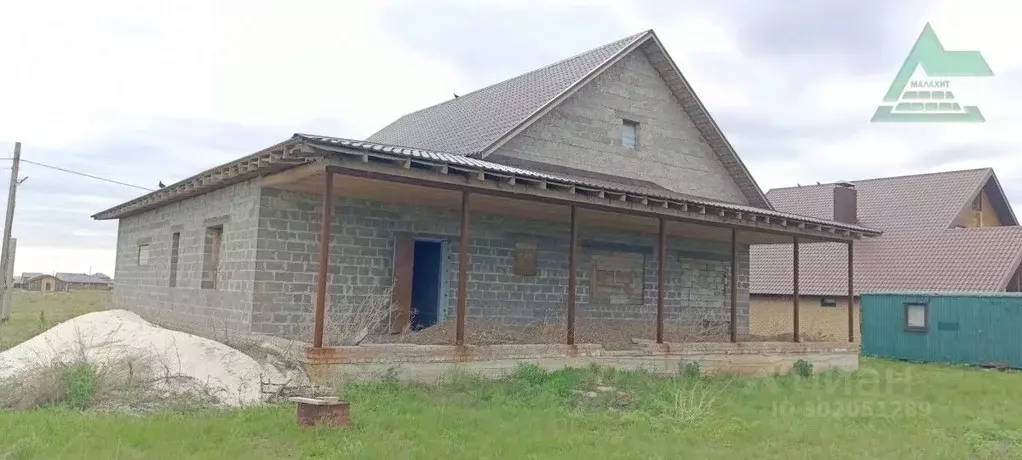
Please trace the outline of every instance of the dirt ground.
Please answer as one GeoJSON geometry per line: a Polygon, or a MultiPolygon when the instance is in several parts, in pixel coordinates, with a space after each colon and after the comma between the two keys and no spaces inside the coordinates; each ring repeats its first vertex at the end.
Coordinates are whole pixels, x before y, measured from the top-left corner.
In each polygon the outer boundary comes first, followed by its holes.
{"type": "MultiPolygon", "coordinates": [[[[516,344],[532,343],[543,344],[564,343],[566,338],[566,324],[562,322],[553,322],[529,324],[515,324],[499,320],[467,319],[465,343],[477,345],[516,344]]],[[[575,343],[599,343],[609,350],[620,350],[637,348],[632,339],[654,340],[655,336],[655,324],[651,321],[609,320],[577,319],[575,343]]],[[[425,345],[453,344],[455,339],[455,322],[451,320],[418,331],[392,335],[379,335],[371,337],[367,340],[374,343],[407,343],[425,345]]],[[[727,328],[717,331],[689,325],[665,324],[664,339],[670,342],[715,342],[728,340],[727,328]]]]}

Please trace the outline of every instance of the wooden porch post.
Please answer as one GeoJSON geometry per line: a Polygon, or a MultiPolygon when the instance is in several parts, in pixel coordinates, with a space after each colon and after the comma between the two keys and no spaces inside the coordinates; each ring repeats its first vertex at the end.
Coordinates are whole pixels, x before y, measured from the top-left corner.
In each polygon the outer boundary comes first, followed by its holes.
{"type": "Polygon", "coordinates": [[[460,224],[459,262],[458,275],[456,318],[456,332],[455,345],[464,345],[465,327],[467,308],[467,276],[469,262],[468,257],[468,248],[470,243],[469,236],[469,192],[466,190],[462,190],[462,198],[460,224]]]}
{"type": "Polygon", "coordinates": [[[738,310],[737,305],[738,297],[737,274],[738,265],[737,244],[737,229],[731,228],[731,262],[730,285],[730,341],[735,344],[738,340],[737,331],[737,324],[738,310]]]}
{"type": "Polygon", "coordinates": [[[567,334],[566,343],[572,346],[575,342],[576,298],[577,284],[577,248],[579,228],[578,229],[577,206],[571,206],[570,211],[571,220],[570,223],[570,231],[569,250],[567,306],[567,334]]]}
{"type": "Polygon", "coordinates": [[[847,249],[848,253],[847,259],[848,267],[848,338],[848,342],[854,342],[854,334],[855,330],[854,321],[854,305],[853,282],[853,242],[849,241],[847,249]]]}
{"type": "Polygon", "coordinates": [[[667,251],[666,222],[663,217],[659,217],[658,265],[657,278],[658,285],[657,290],[656,321],[656,343],[663,343],[664,325],[664,308],[666,284],[666,261],[667,251]]]}
{"type": "Polygon", "coordinates": [[[320,238],[320,250],[315,309],[313,346],[319,348],[323,346],[324,322],[327,291],[327,282],[330,250],[329,248],[331,235],[332,213],[333,178],[334,173],[328,170],[325,172],[324,193],[322,204],[320,238]]]}
{"type": "Polygon", "coordinates": [[[793,237],[793,342],[801,342],[800,333],[800,317],[799,302],[800,298],[799,289],[799,241],[797,237],[793,237]]]}

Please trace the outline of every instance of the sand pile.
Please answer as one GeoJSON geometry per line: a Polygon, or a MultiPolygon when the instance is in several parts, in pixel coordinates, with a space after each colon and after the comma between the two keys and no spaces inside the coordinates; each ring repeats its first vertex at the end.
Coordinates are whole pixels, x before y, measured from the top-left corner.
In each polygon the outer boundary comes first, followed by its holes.
{"type": "Polygon", "coordinates": [[[274,368],[262,365],[248,355],[221,343],[194,335],[162,328],[149,323],[134,313],[122,310],[112,310],[83,315],[57,325],[45,332],[0,354],[0,380],[11,379],[55,363],[89,362],[101,369],[105,366],[132,366],[134,372],[150,373],[155,385],[163,385],[165,391],[173,393],[200,391],[225,405],[235,406],[257,403],[263,399],[260,381],[278,381],[282,378],[274,368]]]}

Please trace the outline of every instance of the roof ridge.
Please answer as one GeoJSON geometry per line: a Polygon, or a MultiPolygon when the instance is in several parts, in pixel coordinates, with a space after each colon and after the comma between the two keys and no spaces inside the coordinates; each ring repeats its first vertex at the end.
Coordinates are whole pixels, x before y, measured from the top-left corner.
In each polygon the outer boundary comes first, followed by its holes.
{"type": "Polygon", "coordinates": [[[849,182],[854,183],[871,182],[883,180],[887,180],[911,178],[936,175],[952,174],[981,171],[992,171],[993,167],[980,167],[967,169],[931,172],[927,173],[896,175],[896,176],[875,177],[863,179],[843,180],[825,183],[780,187],[768,189],[768,193],[774,191],[781,190],[800,189],[818,187],[833,186],[840,182],[849,182]]]}
{"type": "Polygon", "coordinates": [[[461,99],[475,95],[483,91],[510,81],[518,79],[541,71],[593,52],[599,50],[603,49],[622,42],[630,42],[645,34],[650,33],[653,29],[647,29],[645,31],[612,41],[599,46],[594,47],[557,61],[504,79],[483,87],[481,87],[452,99],[448,99],[412,112],[409,112],[399,117],[399,119],[457,101],[461,99]]]}

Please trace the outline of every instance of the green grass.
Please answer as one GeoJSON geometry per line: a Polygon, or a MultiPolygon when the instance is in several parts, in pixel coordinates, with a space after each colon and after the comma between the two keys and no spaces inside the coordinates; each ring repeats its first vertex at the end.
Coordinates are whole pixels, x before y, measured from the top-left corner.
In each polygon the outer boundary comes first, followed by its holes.
{"type": "Polygon", "coordinates": [[[234,411],[171,412],[145,416],[77,411],[55,408],[19,413],[0,413],[0,459],[57,458],[246,458],[513,459],[779,458],[831,459],[890,458],[1017,458],[1022,451],[1022,412],[1017,411],[1022,374],[958,367],[899,363],[866,358],[855,374],[825,373],[808,378],[783,377],[755,380],[718,377],[659,379],[643,373],[587,369],[549,373],[526,367],[506,381],[490,382],[459,375],[435,386],[389,382],[349,384],[345,395],[352,404],[353,428],[304,430],[297,428],[293,406],[273,406],[234,411]],[[629,398],[590,398],[572,393],[576,389],[592,389],[600,383],[627,392],[629,398]],[[720,395],[705,412],[692,411],[694,395],[720,395]]]}
{"type": "Polygon", "coordinates": [[[12,302],[12,314],[10,320],[0,324],[0,351],[8,349],[40,333],[61,322],[79,315],[108,308],[111,291],[83,291],[66,293],[60,292],[45,293],[16,290],[12,302]]]}
{"type": "MultiPolygon", "coordinates": [[[[141,415],[72,410],[70,403],[27,412],[0,412],[0,460],[68,458],[102,459],[169,458],[235,458],[258,459],[300,458],[377,459],[617,459],[736,458],[841,459],[1022,458],[1022,411],[1018,411],[1022,373],[987,371],[965,367],[913,364],[864,358],[859,373],[821,373],[808,378],[788,376],[760,379],[701,377],[697,366],[684,367],[684,377],[663,380],[640,372],[617,372],[607,369],[568,370],[549,373],[534,367],[521,367],[512,378],[497,383],[457,374],[436,385],[405,384],[392,381],[347,384],[344,396],[351,402],[353,426],[350,430],[298,429],[293,406],[270,406],[232,411],[183,411],[141,415]],[[576,390],[589,391],[606,385],[619,389],[592,397],[576,394],[576,390]]],[[[15,299],[12,321],[0,325],[0,351],[72,316],[106,308],[109,292],[40,294],[20,292],[15,299]]],[[[66,374],[74,401],[85,401],[91,393],[89,376],[83,371],[66,374]]]]}

